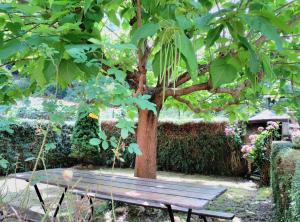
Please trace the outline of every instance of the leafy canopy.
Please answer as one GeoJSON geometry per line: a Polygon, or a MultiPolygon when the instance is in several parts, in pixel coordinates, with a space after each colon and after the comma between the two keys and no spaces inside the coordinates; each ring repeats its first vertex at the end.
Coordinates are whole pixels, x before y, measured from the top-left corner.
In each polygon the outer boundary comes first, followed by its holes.
{"type": "MultiPolygon", "coordinates": [[[[284,97],[275,108],[279,111],[285,111],[286,106],[295,111],[300,109],[299,98],[300,94],[299,89],[300,80],[299,69],[299,1],[239,1],[235,3],[231,1],[189,0],[141,0],[141,17],[137,16],[138,6],[137,1],[109,0],[34,0],[26,2],[8,1],[0,5],[0,27],[3,31],[0,35],[0,59],[1,63],[0,78],[0,104],[12,103],[18,98],[44,88],[50,83],[62,88],[69,87],[76,82],[75,86],[82,87],[82,82],[90,85],[84,91],[86,101],[92,101],[95,106],[137,106],[159,112],[158,107],[151,105],[154,91],[161,93],[166,100],[166,106],[176,106],[183,109],[191,108],[201,115],[209,111],[218,111],[225,108],[230,117],[244,118],[245,114],[240,110],[251,112],[257,103],[258,95],[272,95],[277,98],[284,97]],[[26,86],[17,85],[11,73],[17,70],[20,76],[30,80],[26,86]],[[132,96],[137,90],[141,73],[147,76],[140,96],[132,96]],[[107,95],[102,95],[103,89],[100,82],[106,87],[107,95]],[[6,65],[13,65],[11,70],[6,69],[6,65]]],[[[130,128],[123,128],[121,135],[125,138],[130,128]]],[[[77,97],[82,98],[82,92],[77,88],[77,97]]]]}

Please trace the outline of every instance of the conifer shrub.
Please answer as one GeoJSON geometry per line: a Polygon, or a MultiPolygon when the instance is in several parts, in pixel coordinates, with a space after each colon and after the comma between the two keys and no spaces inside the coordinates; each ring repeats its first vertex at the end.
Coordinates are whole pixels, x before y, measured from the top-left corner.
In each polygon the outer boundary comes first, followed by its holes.
{"type": "Polygon", "coordinates": [[[72,147],[71,145],[71,150],[70,157],[76,159],[80,163],[87,164],[96,162],[99,157],[99,152],[100,148],[99,145],[91,145],[89,141],[93,138],[98,138],[99,126],[99,122],[97,118],[93,118],[89,116],[89,112],[83,111],[84,112],[79,112],[78,115],[72,134],[71,141],[72,147]]]}

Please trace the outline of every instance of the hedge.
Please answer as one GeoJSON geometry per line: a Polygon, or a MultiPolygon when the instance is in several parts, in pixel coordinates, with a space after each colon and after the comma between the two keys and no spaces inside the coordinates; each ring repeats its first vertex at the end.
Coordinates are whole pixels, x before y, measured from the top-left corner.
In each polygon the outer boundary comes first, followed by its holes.
{"type": "Polygon", "coordinates": [[[273,199],[275,206],[275,220],[278,222],[300,222],[300,150],[293,149],[292,143],[288,142],[281,141],[277,141],[272,143],[271,164],[271,184],[273,192],[273,199]]]}
{"type": "MultiPolygon", "coordinates": [[[[245,174],[247,170],[246,164],[241,157],[240,146],[237,142],[229,140],[224,133],[224,129],[227,123],[206,123],[201,122],[197,123],[176,124],[174,123],[160,123],[158,129],[158,153],[157,162],[159,170],[164,170],[188,173],[210,174],[221,175],[240,176],[245,174]]],[[[37,135],[38,129],[46,126],[46,122],[30,121],[26,120],[12,126],[14,133],[0,132],[0,151],[10,163],[15,163],[18,158],[18,171],[23,171],[30,170],[34,161],[31,157],[36,156],[42,140],[42,135],[37,135]],[[26,159],[32,161],[25,161],[26,159]]],[[[74,123],[64,125],[55,129],[51,129],[49,135],[47,142],[56,144],[56,148],[49,151],[45,156],[46,168],[57,167],[66,167],[79,164],[76,160],[70,157],[71,145],[71,135],[74,123]]],[[[101,150],[100,155],[93,162],[94,165],[111,166],[113,154],[111,150],[101,150]]],[[[113,122],[103,122],[102,126],[108,137],[115,136],[118,138],[119,131],[115,127],[113,122]]],[[[118,162],[117,167],[134,167],[134,156],[126,152],[123,155],[124,162],[118,162]]],[[[127,139],[126,143],[135,142],[135,138],[133,136],[127,139]]],[[[16,165],[11,165],[10,169],[14,170],[16,165]]],[[[39,168],[44,167],[40,164],[39,168]]]]}

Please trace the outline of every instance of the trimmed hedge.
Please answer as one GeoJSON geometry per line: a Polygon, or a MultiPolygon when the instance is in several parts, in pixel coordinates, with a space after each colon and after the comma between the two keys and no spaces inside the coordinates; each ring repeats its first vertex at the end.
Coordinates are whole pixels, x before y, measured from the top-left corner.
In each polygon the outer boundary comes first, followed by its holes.
{"type": "Polygon", "coordinates": [[[300,150],[293,149],[292,143],[288,142],[281,141],[277,141],[272,143],[271,164],[271,183],[273,191],[273,197],[275,208],[276,221],[281,222],[300,222],[300,150]]]}
{"type": "MultiPolygon", "coordinates": [[[[225,123],[201,123],[188,123],[179,125],[174,123],[160,123],[158,130],[158,155],[157,159],[158,169],[172,171],[187,173],[191,173],[240,176],[245,174],[247,170],[245,162],[241,157],[240,148],[240,144],[226,137],[224,133],[225,123]]],[[[5,132],[0,132],[0,151],[10,163],[16,163],[16,156],[18,156],[18,170],[23,171],[30,170],[34,161],[24,161],[26,159],[36,155],[41,143],[42,135],[35,135],[39,128],[45,128],[46,123],[38,124],[37,121],[24,121],[17,125],[13,125],[14,134],[9,134],[5,132]]],[[[78,161],[70,157],[71,147],[71,135],[73,128],[73,124],[67,124],[59,128],[61,131],[51,130],[50,131],[47,143],[56,143],[56,148],[51,150],[45,154],[45,163],[48,168],[59,167],[65,167],[80,164],[78,161]]],[[[93,165],[112,166],[113,153],[109,148],[107,151],[102,150],[99,156],[93,160],[93,165]]],[[[106,133],[108,137],[112,136],[119,137],[119,130],[115,127],[113,122],[104,122],[101,127],[106,133]]],[[[117,167],[134,167],[134,156],[125,151],[123,155],[124,162],[118,162],[117,167]]],[[[134,135],[127,139],[126,143],[135,142],[134,135]]],[[[10,169],[15,169],[15,165],[11,165],[10,169]]]]}

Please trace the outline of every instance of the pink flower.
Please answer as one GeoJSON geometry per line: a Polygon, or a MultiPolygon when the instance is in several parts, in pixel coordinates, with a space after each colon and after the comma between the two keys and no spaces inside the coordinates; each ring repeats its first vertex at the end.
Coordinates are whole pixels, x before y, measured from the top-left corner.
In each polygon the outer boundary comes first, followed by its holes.
{"type": "Polygon", "coordinates": [[[242,146],[241,151],[242,152],[246,154],[250,153],[253,149],[254,147],[255,146],[248,144],[246,144],[242,146]]]}
{"type": "Polygon", "coordinates": [[[252,145],[253,144],[255,143],[257,138],[257,134],[251,134],[250,136],[249,134],[249,139],[252,145]]]}
{"type": "Polygon", "coordinates": [[[232,128],[226,127],[224,131],[226,136],[230,136],[235,134],[234,130],[232,128]]]}
{"type": "Polygon", "coordinates": [[[264,130],[264,127],[258,127],[258,131],[261,132],[264,130]]]}
{"type": "Polygon", "coordinates": [[[272,121],[268,121],[267,123],[268,127],[271,126],[273,127],[270,129],[279,129],[279,124],[276,122],[272,121]]]}

